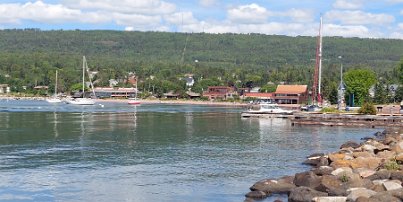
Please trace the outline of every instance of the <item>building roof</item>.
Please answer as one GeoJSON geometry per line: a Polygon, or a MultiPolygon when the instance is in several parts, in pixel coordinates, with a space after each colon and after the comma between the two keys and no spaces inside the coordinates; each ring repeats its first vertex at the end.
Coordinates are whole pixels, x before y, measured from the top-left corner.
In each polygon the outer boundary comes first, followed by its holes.
{"type": "Polygon", "coordinates": [[[307,85],[278,85],[275,93],[277,94],[281,93],[282,94],[296,94],[305,93],[307,90],[307,85]]]}
{"type": "Polygon", "coordinates": [[[272,98],[274,95],[274,93],[256,93],[252,92],[250,93],[245,93],[244,96],[247,97],[263,98],[272,98]]]}

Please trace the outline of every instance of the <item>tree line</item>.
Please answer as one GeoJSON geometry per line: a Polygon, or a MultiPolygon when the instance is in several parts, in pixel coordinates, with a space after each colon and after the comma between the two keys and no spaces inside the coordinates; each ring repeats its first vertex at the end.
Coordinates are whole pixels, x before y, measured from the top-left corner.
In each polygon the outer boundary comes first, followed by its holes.
{"type": "MultiPolygon", "coordinates": [[[[134,72],[139,80],[139,88],[143,91],[149,91],[159,95],[172,90],[182,93],[187,90],[183,79],[185,74],[193,74],[196,83],[191,91],[200,92],[210,85],[224,85],[240,87],[249,87],[260,86],[267,91],[273,89],[272,85],[280,83],[293,84],[305,84],[312,85],[316,42],[316,37],[297,36],[293,37],[274,35],[252,34],[230,34],[143,32],[60,30],[44,31],[36,29],[27,29],[21,30],[0,30],[0,83],[10,84],[14,92],[24,92],[23,85],[30,89],[38,85],[47,85],[54,88],[55,70],[59,71],[58,91],[70,92],[78,87],[74,84],[81,83],[81,59],[84,54],[87,59],[90,70],[99,72],[94,79],[97,86],[107,86],[110,79],[126,79],[129,72],[134,72]]],[[[369,39],[334,37],[323,37],[323,59],[322,86],[324,97],[334,101],[334,90],[338,87],[341,63],[347,71],[354,69],[367,69],[371,71],[387,85],[399,83],[403,80],[398,76],[400,60],[403,52],[403,41],[394,39],[369,39]]],[[[129,86],[128,82],[121,82],[119,86],[129,86]]]]}

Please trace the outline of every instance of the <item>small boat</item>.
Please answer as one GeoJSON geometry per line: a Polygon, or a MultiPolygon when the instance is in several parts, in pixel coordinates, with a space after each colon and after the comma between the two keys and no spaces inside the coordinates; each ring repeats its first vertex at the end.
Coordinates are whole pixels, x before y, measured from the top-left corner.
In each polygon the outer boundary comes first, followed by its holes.
{"type": "Polygon", "coordinates": [[[134,99],[129,99],[128,104],[131,105],[137,105],[141,104],[140,100],[134,99]]]}
{"type": "Polygon", "coordinates": [[[63,101],[58,97],[57,96],[57,84],[58,76],[58,72],[56,69],[56,73],[55,86],[55,92],[53,96],[45,100],[48,102],[51,103],[60,103],[63,101]]]}
{"type": "Polygon", "coordinates": [[[257,106],[259,106],[259,109],[250,109],[242,113],[255,114],[275,114],[288,115],[292,115],[293,113],[294,112],[290,110],[286,110],[279,107],[278,104],[274,103],[261,103],[257,106]]]}

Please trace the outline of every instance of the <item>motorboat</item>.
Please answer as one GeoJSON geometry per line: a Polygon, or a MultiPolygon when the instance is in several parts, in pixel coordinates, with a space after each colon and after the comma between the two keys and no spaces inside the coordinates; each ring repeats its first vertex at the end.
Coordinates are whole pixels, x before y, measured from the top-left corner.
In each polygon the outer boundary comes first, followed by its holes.
{"type": "Polygon", "coordinates": [[[274,103],[262,103],[258,104],[259,108],[257,109],[252,108],[244,112],[244,113],[255,114],[277,114],[288,115],[292,115],[293,113],[294,112],[290,110],[286,110],[279,107],[278,104],[274,103]]]}
{"type": "Polygon", "coordinates": [[[89,98],[75,98],[73,99],[65,101],[69,104],[80,105],[93,105],[95,104],[94,100],[93,100],[89,98]]]}

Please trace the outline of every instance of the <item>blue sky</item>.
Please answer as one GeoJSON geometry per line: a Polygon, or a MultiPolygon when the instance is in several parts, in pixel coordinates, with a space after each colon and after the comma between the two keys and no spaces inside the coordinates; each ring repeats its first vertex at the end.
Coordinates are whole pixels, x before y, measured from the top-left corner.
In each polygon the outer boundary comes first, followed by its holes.
{"type": "Polygon", "coordinates": [[[0,5],[0,29],[27,28],[39,28],[45,30],[70,30],[74,29],[91,30],[154,31],[183,32],[234,33],[257,33],[295,36],[299,35],[308,36],[317,35],[320,15],[323,15],[323,35],[328,36],[359,37],[366,38],[392,38],[403,39],[403,0],[230,0],[96,0],[1,0],[0,5]]]}

